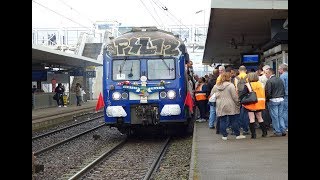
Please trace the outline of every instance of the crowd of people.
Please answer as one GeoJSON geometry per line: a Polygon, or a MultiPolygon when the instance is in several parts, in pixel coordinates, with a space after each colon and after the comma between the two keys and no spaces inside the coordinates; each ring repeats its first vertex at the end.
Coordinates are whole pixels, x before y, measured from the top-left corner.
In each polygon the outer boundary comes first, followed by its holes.
{"type": "Polygon", "coordinates": [[[282,64],[278,67],[279,77],[275,76],[275,71],[268,65],[262,66],[256,71],[251,70],[248,72],[244,64],[237,69],[229,67],[219,66],[213,70],[212,74],[207,75],[200,77],[193,72],[192,61],[189,61],[186,65],[186,73],[188,77],[188,90],[192,95],[196,108],[195,114],[197,118],[197,122],[208,122],[208,128],[215,129],[217,134],[221,134],[223,140],[228,140],[228,128],[231,132],[231,135],[235,135],[237,139],[242,139],[247,137],[244,135],[251,135],[252,140],[257,138],[256,129],[261,127],[262,137],[267,137],[269,129],[273,131],[272,136],[279,137],[286,136],[288,129],[288,64],[282,64]],[[253,91],[257,100],[246,104],[243,100],[249,96],[253,91]]]}

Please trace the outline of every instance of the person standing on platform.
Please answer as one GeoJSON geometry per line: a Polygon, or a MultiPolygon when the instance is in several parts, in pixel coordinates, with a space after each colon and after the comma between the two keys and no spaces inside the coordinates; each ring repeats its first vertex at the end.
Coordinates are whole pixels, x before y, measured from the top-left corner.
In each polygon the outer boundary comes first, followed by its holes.
{"type": "MultiPolygon", "coordinates": [[[[262,116],[267,129],[270,129],[271,127],[272,122],[271,118],[267,104],[267,101],[266,104],[266,109],[262,111],[262,116]]],[[[265,88],[266,83],[268,79],[266,76],[266,71],[271,68],[269,65],[265,65],[262,67],[262,71],[259,77],[259,81],[262,83],[264,88],[265,88]]]]}
{"type": "Polygon", "coordinates": [[[195,93],[195,97],[196,103],[200,112],[200,118],[195,121],[202,122],[206,121],[206,112],[208,100],[206,95],[207,91],[207,84],[205,83],[205,79],[206,78],[203,77],[199,78],[199,82],[196,88],[195,93]]]}
{"type": "Polygon", "coordinates": [[[251,133],[251,137],[252,139],[256,139],[256,133],[254,123],[255,123],[255,119],[256,117],[258,121],[262,132],[262,137],[266,137],[267,135],[267,130],[265,126],[264,121],[262,117],[262,112],[265,108],[265,91],[261,82],[259,82],[259,78],[257,74],[254,72],[252,72],[247,75],[248,84],[247,82],[246,84],[243,91],[244,94],[248,94],[251,90],[252,91],[256,93],[258,102],[254,103],[247,104],[243,104],[243,107],[248,110],[247,111],[250,122],[249,126],[250,128],[251,133]]]}
{"type": "Polygon", "coordinates": [[[219,68],[219,76],[217,77],[216,84],[220,83],[221,78],[221,74],[225,72],[226,72],[225,67],[223,66],[219,66],[218,70],[219,68]]]}
{"type": "Polygon", "coordinates": [[[283,81],[278,77],[276,77],[272,68],[271,68],[266,71],[266,76],[268,80],[265,87],[265,92],[267,103],[271,117],[272,121],[272,126],[274,130],[274,136],[278,137],[279,136],[286,136],[286,130],[284,120],[282,115],[283,113],[284,99],[285,91],[283,81]]]}
{"type": "MultiPolygon", "coordinates": [[[[216,80],[216,84],[220,83],[221,79],[221,74],[225,72],[226,72],[225,67],[221,65],[219,66],[217,66],[219,74],[216,80]]],[[[216,134],[219,134],[220,132],[220,119],[217,115],[216,131],[216,134]]]]}
{"type": "Polygon", "coordinates": [[[280,79],[283,81],[284,85],[285,92],[284,99],[283,113],[282,113],[286,129],[287,132],[288,130],[288,65],[286,64],[281,64],[278,69],[278,71],[281,75],[280,74],[280,79]]]}
{"type": "Polygon", "coordinates": [[[82,97],[82,89],[80,83],[76,83],[76,91],[75,89],[77,101],[77,106],[81,106],[81,102],[82,98],[81,95],[82,97]]]}
{"type": "Polygon", "coordinates": [[[65,90],[62,85],[62,83],[58,83],[58,85],[55,89],[57,100],[56,98],[58,106],[59,107],[63,107],[61,106],[66,107],[68,106],[64,105],[63,96],[63,94],[65,90]]]}
{"type": "Polygon", "coordinates": [[[219,118],[220,124],[220,133],[223,135],[222,140],[227,140],[228,133],[226,131],[228,123],[228,117],[232,126],[232,130],[235,134],[236,135],[236,139],[242,139],[247,137],[240,135],[239,126],[239,120],[237,116],[240,112],[240,105],[236,91],[235,86],[230,82],[231,78],[231,76],[229,72],[225,72],[225,73],[220,74],[220,81],[216,83],[211,92],[211,94],[215,93],[216,97],[216,114],[219,118]]]}
{"type": "MultiPolygon", "coordinates": [[[[214,123],[216,118],[216,103],[214,102],[209,102],[210,107],[209,114],[209,128],[211,129],[215,129],[214,123]]],[[[216,80],[219,75],[219,71],[218,69],[214,69],[213,71],[213,75],[212,76],[210,80],[209,78],[208,86],[208,90],[209,94],[208,99],[214,94],[211,94],[212,89],[215,84],[216,84],[216,80]]]]}
{"type": "MultiPolygon", "coordinates": [[[[245,87],[245,85],[247,82],[247,70],[245,66],[243,65],[239,67],[239,74],[236,78],[235,76],[234,84],[239,98],[239,101],[244,97],[246,93],[243,92],[245,87]]],[[[249,121],[248,110],[241,105],[240,109],[240,113],[239,117],[240,121],[240,126],[243,130],[243,135],[249,135],[249,121]]]]}
{"type": "Polygon", "coordinates": [[[263,66],[262,70],[263,68],[263,72],[261,76],[259,76],[259,80],[263,85],[264,89],[266,84],[266,83],[268,79],[266,76],[266,71],[271,68],[269,65],[264,65],[266,66],[263,66]]]}
{"type": "Polygon", "coordinates": [[[195,89],[195,81],[193,77],[194,77],[193,64],[193,63],[190,59],[189,61],[186,65],[185,67],[187,76],[189,76],[191,81],[192,81],[193,85],[193,89],[195,89]]]}

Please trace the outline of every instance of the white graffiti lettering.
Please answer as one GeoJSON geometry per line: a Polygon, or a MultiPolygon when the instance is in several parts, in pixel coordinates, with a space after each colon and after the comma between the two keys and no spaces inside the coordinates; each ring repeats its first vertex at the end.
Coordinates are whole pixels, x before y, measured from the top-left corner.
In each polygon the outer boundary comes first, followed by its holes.
{"type": "Polygon", "coordinates": [[[182,52],[178,49],[181,43],[179,40],[175,39],[170,39],[160,38],[152,39],[152,37],[131,37],[130,39],[124,38],[115,39],[112,45],[111,46],[107,46],[109,53],[116,56],[135,55],[154,55],[173,56],[177,56],[182,52]]]}

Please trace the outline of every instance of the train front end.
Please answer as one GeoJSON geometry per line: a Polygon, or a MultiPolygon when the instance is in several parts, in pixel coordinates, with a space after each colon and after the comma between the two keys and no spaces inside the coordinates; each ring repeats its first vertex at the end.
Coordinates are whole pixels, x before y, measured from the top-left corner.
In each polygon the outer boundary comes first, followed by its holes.
{"type": "Polygon", "coordinates": [[[113,40],[107,47],[104,57],[103,91],[105,104],[105,120],[106,124],[118,128],[122,133],[127,133],[134,129],[141,127],[148,127],[163,126],[177,124],[187,127],[190,120],[184,104],[186,96],[185,61],[186,50],[183,42],[172,34],[153,28],[137,28],[113,40]]]}

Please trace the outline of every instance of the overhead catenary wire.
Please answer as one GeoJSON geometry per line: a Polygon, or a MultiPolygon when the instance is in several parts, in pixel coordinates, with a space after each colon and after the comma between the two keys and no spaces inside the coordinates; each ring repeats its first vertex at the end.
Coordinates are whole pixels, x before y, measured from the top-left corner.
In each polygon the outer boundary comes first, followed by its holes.
{"type": "MultiPolygon", "coordinates": [[[[156,1],[160,4],[158,4],[153,0],[152,0],[160,9],[165,11],[169,13],[174,19],[173,20],[179,23],[176,24],[180,25],[179,24],[187,28],[188,29],[190,28],[188,27],[184,24],[180,21],[182,20],[180,20],[170,12],[170,10],[163,4],[158,0],[156,1]]],[[[172,19],[171,16],[170,19],[172,19]]]]}
{"type": "Polygon", "coordinates": [[[140,0],[140,1],[148,12],[152,17],[154,20],[158,25],[159,26],[161,26],[154,16],[153,15],[146,6],[142,0],[140,0]]]}
{"type": "MultiPolygon", "coordinates": [[[[161,12],[166,16],[168,16],[163,10],[161,7],[162,6],[160,6],[153,0],[152,0],[153,4],[155,4],[160,10],[160,12],[161,12]]],[[[165,24],[170,25],[168,23],[165,24]]],[[[151,6],[155,7],[153,5],[151,6]]],[[[156,11],[156,10],[155,9],[155,11],[156,11]]],[[[170,16],[170,18],[171,18],[171,17],[170,16]]],[[[174,21],[174,20],[173,19],[173,21],[174,21]]],[[[166,22],[166,21],[165,20],[165,22],[166,22]]]]}
{"type": "Polygon", "coordinates": [[[162,27],[165,27],[165,24],[162,20],[162,19],[157,12],[157,11],[152,3],[150,3],[152,7],[153,8],[156,15],[160,21],[162,25],[162,27]]]}
{"type": "Polygon", "coordinates": [[[84,17],[88,20],[93,24],[94,24],[96,23],[87,16],[80,13],[80,12],[70,5],[69,5],[63,1],[61,0],[59,0],[60,2],[64,4],[64,5],[68,7],[72,10],[79,14],[79,15],[84,17]]]}
{"type": "Polygon", "coordinates": [[[175,22],[177,21],[170,16],[168,16],[168,15],[165,11],[169,10],[168,9],[167,7],[164,7],[158,4],[153,0],[152,1],[161,11],[159,12],[161,12],[166,16],[171,19],[174,23],[179,24],[179,22],[175,22]]]}
{"type": "Polygon", "coordinates": [[[40,3],[35,1],[36,0],[33,0],[31,1],[46,9],[54,13],[59,15],[60,16],[65,18],[81,26],[82,27],[86,28],[87,29],[92,30],[86,26],[83,25],[77,22],[72,19],[67,17],[56,11],[51,9],[46,6],[44,6],[44,5],[40,3]]]}

